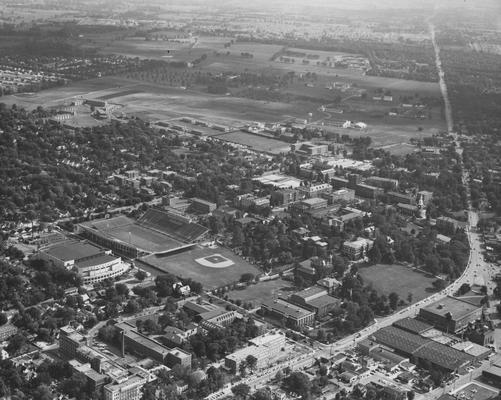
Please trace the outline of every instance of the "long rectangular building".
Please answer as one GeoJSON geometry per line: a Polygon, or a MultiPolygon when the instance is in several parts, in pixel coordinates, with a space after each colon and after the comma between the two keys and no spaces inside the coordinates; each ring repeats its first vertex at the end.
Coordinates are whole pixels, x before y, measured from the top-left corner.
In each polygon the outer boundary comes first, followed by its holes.
{"type": "Polygon", "coordinates": [[[256,358],[256,367],[259,369],[265,367],[272,362],[275,357],[280,353],[285,344],[285,336],[281,334],[267,334],[265,335],[259,336],[249,341],[249,346],[236,351],[225,358],[225,364],[234,374],[238,369],[240,363],[245,360],[248,356],[252,356],[256,358]]]}
{"type": "Polygon", "coordinates": [[[267,313],[279,318],[283,318],[285,323],[292,328],[298,328],[310,325],[314,322],[315,316],[315,312],[293,304],[287,301],[280,299],[268,300],[262,303],[262,310],[267,313]]]}
{"type": "Polygon", "coordinates": [[[469,365],[474,361],[474,357],[466,353],[438,342],[422,337],[418,335],[398,328],[394,326],[388,326],[375,332],[372,337],[376,342],[392,349],[396,352],[404,356],[409,357],[417,363],[420,362],[430,363],[436,367],[449,372],[453,371],[464,372],[469,365]]]}
{"type": "Polygon", "coordinates": [[[459,298],[449,296],[447,297],[420,309],[419,314],[419,318],[433,325],[440,330],[450,333],[456,333],[465,329],[468,325],[481,317],[482,313],[482,308],[459,298]]]}

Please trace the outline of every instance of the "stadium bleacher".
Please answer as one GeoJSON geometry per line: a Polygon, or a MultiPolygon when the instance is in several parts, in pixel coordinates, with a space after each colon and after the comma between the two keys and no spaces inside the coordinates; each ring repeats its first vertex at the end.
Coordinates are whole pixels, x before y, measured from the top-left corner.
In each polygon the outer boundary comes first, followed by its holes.
{"type": "Polygon", "coordinates": [[[137,224],[160,232],[186,243],[194,242],[207,233],[208,229],[201,225],[194,223],[187,217],[170,212],[166,212],[154,209],[149,209],[137,222],[137,224]]]}

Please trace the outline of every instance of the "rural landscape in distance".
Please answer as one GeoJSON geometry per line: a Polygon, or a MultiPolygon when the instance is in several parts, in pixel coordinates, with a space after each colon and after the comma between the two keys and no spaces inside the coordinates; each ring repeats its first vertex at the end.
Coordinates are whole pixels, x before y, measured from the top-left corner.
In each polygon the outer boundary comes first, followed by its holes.
{"type": "Polygon", "coordinates": [[[0,400],[501,400],[501,0],[225,0],[0,0],[0,400]]]}

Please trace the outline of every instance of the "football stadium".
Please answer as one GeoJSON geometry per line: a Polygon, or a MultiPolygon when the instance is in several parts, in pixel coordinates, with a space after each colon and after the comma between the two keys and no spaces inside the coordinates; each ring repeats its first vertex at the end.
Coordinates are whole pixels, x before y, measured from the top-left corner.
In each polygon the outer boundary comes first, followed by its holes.
{"type": "Polygon", "coordinates": [[[140,219],[136,220],[123,216],[85,222],[78,225],[78,233],[97,244],[109,248],[118,254],[131,258],[136,258],[151,254],[165,255],[174,253],[194,247],[197,241],[204,237],[208,229],[198,224],[192,222],[190,218],[171,212],[166,212],[150,208],[140,219]]]}

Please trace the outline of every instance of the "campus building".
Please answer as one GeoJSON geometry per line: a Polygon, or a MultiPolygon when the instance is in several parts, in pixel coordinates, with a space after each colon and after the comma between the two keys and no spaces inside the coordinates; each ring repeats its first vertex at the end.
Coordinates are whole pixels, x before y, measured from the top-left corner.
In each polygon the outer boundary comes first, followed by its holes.
{"type": "Polygon", "coordinates": [[[327,207],[327,200],[322,198],[315,197],[313,198],[309,198],[298,202],[294,204],[293,205],[294,208],[300,212],[306,212],[310,211],[317,210],[327,207]]]}
{"type": "Polygon", "coordinates": [[[393,179],[380,177],[373,176],[368,178],[367,178],[365,182],[369,185],[385,189],[386,190],[395,190],[398,188],[399,182],[397,179],[393,179]]]}
{"type": "Polygon", "coordinates": [[[336,190],[331,193],[324,193],[323,192],[322,197],[328,200],[328,204],[335,204],[341,202],[350,202],[354,200],[355,196],[355,191],[352,189],[338,189],[340,190],[336,190]]]}
{"type": "Polygon", "coordinates": [[[277,318],[283,319],[285,325],[294,328],[311,325],[314,321],[315,317],[315,312],[293,304],[287,301],[280,299],[276,299],[274,300],[267,300],[262,303],[262,309],[265,314],[269,314],[277,318]]]}
{"type": "Polygon", "coordinates": [[[109,384],[104,386],[104,400],[140,400],[142,396],[142,389],[147,381],[145,378],[135,375],[123,381],[109,384]]]}
{"type": "Polygon", "coordinates": [[[306,186],[302,186],[297,189],[305,197],[308,199],[318,197],[321,195],[325,193],[329,193],[332,191],[332,187],[330,184],[326,183],[321,183],[323,184],[314,184],[306,186]]]}
{"type": "Polygon", "coordinates": [[[4,341],[8,339],[17,333],[18,329],[17,327],[9,323],[2,326],[0,326],[0,341],[4,341]]]}
{"type": "Polygon", "coordinates": [[[201,214],[208,214],[215,210],[217,208],[217,204],[202,199],[196,198],[192,198],[191,201],[190,211],[201,214]]]}
{"type": "Polygon", "coordinates": [[[396,353],[409,358],[416,364],[421,363],[424,365],[432,365],[444,371],[449,372],[455,371],[461,373],[466,372],[466,368],[474,361],[475,357],[464,352],[446,345],[399,328],[395,326],[390,326],[380,329],[370,336],[370,340],[374,341],[383,346],[393,349],[396,353]]]}
{"type": "Polygon", "coordinates": [[[445,332],[452,333],[462,332],[470,324],[481,318],[482,312],[482,308],[459,298],[448,296],[434,303],[420,309],[419,314],[419,318],[445,332]]]}
{"type": "Polygon", "coordinates": [[[259,336],[249,341],[249,346],[236,351],[225,358],[225,366],[234,373],[238,370],[239,364],[249,356],[253,356],[256,360],[256,368],[259,369],[263,368],[271,364],[284,348],[286,340],[285,336],[281,334],[264,334],[266,335],[259,336]]]}
{"type": "Polygon", "coordinates": [[[342,248],[343,254],[352,260],[358,260],[366,256],[368,251],[374,246],[374,241],[364,238],[358,238],[357,240],[350,242],[344,242],[342,248]]]}
{"type": "Polygon", "coordinates": [[[111,251],[94,245],[86,241],[68,240],[40,250],[38,257],[56,266],[65,268],[69,270],[76,270],[78,274],[82,279],[84,284],[92,284],[107,279],[112,279],[123,274],[127,271],[128,265],[123,262],[121,258],[113,255],[111,251]]]}
{"type": "Polygon", "coordinates": [[[416,203],[416,198],[415,196],[411,194],[407,194],[390,191],[391,192],[387,192],[388,201],[392,203],[398,203],[411,205],[415,205],[416,203]]]}
{"type": "Polygon", "coordinates": [[[116,323],[115,327],[119,330],[122,349],[122,353],[129,352],[145,357],[149,357],[169,367],[179,364],[184,367],[191,367],[191,354],[178,348],[168,348],[155,340],[145,335],[138,332],[135,327],[127,322],[116,323]]]}
{"type": "Polygon", "coordinates": [[[320,286],[312,286],[290,296],[288,300],[292,303],[315,312],[317,318],[321,318],[328,314],[333,308],[340,304],[340,300],[328,295],[327,289],[320,286]]]}

